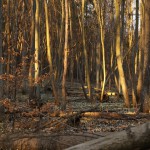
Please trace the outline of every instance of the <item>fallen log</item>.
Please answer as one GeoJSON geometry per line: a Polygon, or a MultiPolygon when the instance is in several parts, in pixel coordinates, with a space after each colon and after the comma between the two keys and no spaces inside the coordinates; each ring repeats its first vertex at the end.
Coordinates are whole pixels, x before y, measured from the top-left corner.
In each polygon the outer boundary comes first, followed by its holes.
{"type": "Polygon", "coordinates": [[[129,149],[127,150],[141,149],[145,150],[149,148],[150,148],[150,122],[148,122],[144,124],[136,127],[130,128],[130,127],[126,130],[125,131],[117,132],[113,134],[107,136],[103,138],[99,138],[95,140],[88,141],[88,142],[77,145],[66,149],[67,150],[85,150],[83,149],[90,150],[124,150],[129,149]]]}
{"type": "Polygon", "coordinates": [[[90,117],[94,118],[92,117],[97,118],[102,118],[110,120],[137,120],[137,117],[136,119],[137,114],[121,114],[114,112],[84,112],[86,113],[82,113],[82,117],[90,117]]]}

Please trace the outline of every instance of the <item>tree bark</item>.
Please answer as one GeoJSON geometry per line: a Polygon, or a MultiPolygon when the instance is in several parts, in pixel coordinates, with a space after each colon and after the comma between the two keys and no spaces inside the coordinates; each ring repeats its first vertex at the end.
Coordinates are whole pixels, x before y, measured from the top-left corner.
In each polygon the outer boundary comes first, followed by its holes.
{"type": "Polygon", "coordinates": [[[66,79],[68,64],[68,50],[69,52],[68,45],[68,20],[69,22],[68,17],[68,0],[65,0],[65,38],[64,53],[64,65],[63,63],[64,68],[63,72],[62,85],[62,94],[63,104],[62,109],[64,110],[66,107],[66,86],[65,88],[66,84],[66,79]]]}
{"type": "Polygon", "coordinates": [[[125,150],[142,149],[144,150],[150,148],[150,122],[149,122],[147,123],[146,123],[137,127],[131,128],[126,129],[128,130],[123,131],[108,135],[108,136],[94,140],[84,143],[71,147],[65,150],[84,150],[82,149],[91,150],[125,150]]]}
{"type": "Polygon", "coordinates": [[[29,100],[30,98],[32,99],[34,95],[34,88],[33,90],[34,85],[33,80],[34,76],[32,75],[34,75],[33,68],[33,57],[35,49],[35,10],[36,12],[35,4],[35,0],[31,1],[31,10],[32,8],[31,13],[31,30],[30,28],[31,32],[31,40],[30,51],[29,55],[30,53],[29,62],[29,70],[28,75],[29,73],[28,77],[29,87],[29,100]]]}
{"type": "Polygon", "coordinates": [[[106,67],[105,52],[105,46],[104,41],[105,41],[104,26],[104,14],[102,8],[102,3],[98,2],[95,0],[94,0],[94,4],[96,8],[96,12],[97,14],[100,31],[99,30],[100,34],[100,42],[102,50],[102,58],[103,62],[102,60],[103,64],[102,62],[103,66],[102,64],[103,68],[103,76],[102,89],[100,99],[102,102],[103,98],[104,92],[106,80],[106,67]]]}
{"type": "Polygon", "coordinates": [[[48,11],[47,4],[46,0],[44,0],[45,14],[46,29],[46,33],[47,47],[47,56],[49,64],[50,70],[50,75],[52,75],[51,81],[52,85],[52,88],[55,99],[55,103],[58,103],[58,98],[57,91],[55,86],[54,75],[52,74],[54,74],[52,61],[51,48],[51,40],[50,35],[49,31],[50,33],[49,28],[49,24],[48,11]]]}
{"type": "Polygon", "coordinates": [[[35,20],[35,51],[34,62],[35,60],[34,65],[35,69],[34,72],[35,70],[34,78],[35,82],[34,80],[35,91],[35,95],[37,99],[38,98],[40,97],[39,82],[38,84],[39,80],[38,82],[39,78],[39,0],[36,0],[36,5],[35,20]]]}
{"type": "Polygon", "coordinates": [[[121,85],[124,98],[126,107],[130,107],[128,92],[127,86],[124,73],[123,66],[122,61],[123,63],[122,57],[120,45],[120,0],[115,0],[116,16],[116,25],[115,23],[116,27],[116,51],[117,63],[119,75],[121,85]]]}
{"type": "MultiPolygon", "coordinates": [[[[144,29],[145,27],[144,32],[145,30],[144,37],[145,35],[144,41],[145,39],[144,44],[143,51],[144,55],[144,59],[143,72],[143,86],[142,91],[144,96],[148,94],[149,96],[149,72],[148,74],[149,68],[149,58],[150,52],[149,54],[150,42],[149,44],[150,40],[150,24],[149,26],[150,22],[150,2],[149,0],[145,0],[144,7],[145,22],[144,26],[145,24],[144,29]]],[[[142,111],[143,113],[144,107],[145,98],[142,97],[141,100],[141,104],[140,111],[142,111]]]]}
{"type": "Polygon", "coordinates": [[[7,0],[7,15],[6,19],[5,28],[7,35],[7,57],[6,70],[7,74],[6,72],[7,76],[7,80],[6,85],[7,85],[6,89],[7,97],[10,97],[10,94],[9,96],[10,92],[9,90],[10,88],[9,81],[9,77],[8,77],[10,73],[10,66],[11,56],[10,52],[11,54],[10,49],[10,2],[11,1],[7,0]]]}
{"type": "Polygon", "coordinates": [[[88,88],[89,96],[90,100],[92,97],[92,92],[90,79],[90,75],[89,71],[90,73],[89,69],[88,56],[86,47],[85,34],[84,23],[85,21],[84,20],[85,10],[84,12],[85,6],[85,0],[82,0],[82,24],[81,22],[82,26],[81,28],[82,32],[82,37],[83,45],[84,53],[85,67],[85,75],[88,88]]]}
{"type": "Polygon", "coordinates": [[[0,0],[0,90],[1,88],[0,93],[0,100],[3,96],[3,81],[1,77],[3,73],[3,61],[2,63],[3,59],[3,55],[2,44],[2,0],[0,0]]]}
{"type": "Polygon", "coordinates": [[[140,21],[141,27],[140,32],[140,36],[139,51],[139,56],[138,65],[139,63],[138,70],[138,74],[137,89],[137,103],[139,104],[142,98],[142,94],[143,82],[143,69],[144,59],[143,55],[144,57],[144,51],[143,53],[144,49],[144,44],[145,40],[143,40],[144,38],[145,27],[143,26],[145,26],[145,22],[144,19],[145,21],[144,8],[144,4],[145,3],[141,2],[140,7],[141,18],[140,21]]]}
{"type": "Polygon", "coordinates": [[[145,43],[144,48],[144,66],[143,71],[144,83],[144,87],[145,85],[147,89],[148,87],[147,85],[148,81],[148,75],[147,77],[148,73],[147,75],[148,68],[148,64],[149,60],[148,61],[149,57],[149,50],[150,46],[149,42],[150,38],[150,24],[149,26],[150,22],[150,2],[149,0],[145,0],[144,10],[145,16],[145,35],[144,33],[145,37],[145,40],[144,45],[145,43]]]}

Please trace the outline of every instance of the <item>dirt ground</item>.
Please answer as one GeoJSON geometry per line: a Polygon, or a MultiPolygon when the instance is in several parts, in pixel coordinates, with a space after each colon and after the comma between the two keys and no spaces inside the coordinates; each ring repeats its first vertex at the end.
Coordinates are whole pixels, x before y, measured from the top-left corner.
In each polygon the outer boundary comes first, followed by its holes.
{"type": "MultiPolygon", "coordinates": [[[[129,127],[133,127],[146,122],[150,120],[150,114],[143,114],[139,113],[137,108],[125,108],[122,97],[118,95],[115,91],[107,91],[108,95],[105,98],[103,103],[99,103],[99,91],[93,91],[93,101],[87,101],[84,97],[82,90],[79,84],[67,87],[68,95],[67,97],[68,101],[66,111],[61,111],[61,105],[55,105],[54,98],[50,92],[43,93],[41,97],[42,104],[40,107],[29,105],[28,100],[28,96],[18,93],[16,102],[12,102],[6,98],[1,101],[1,109],[3,105],[5,106],[5,110],[2,118],[0,124],[0,141],[1,149],[10,148],[25,149],[29,148],[36,149],[42,149],[44,144],[44,148],[49,149],[63,149],[83,142],[101,137],[102,138],[109,134],[120,131],[125,130],[129,127]]],[[[1,114],[3,111],[1,110],[1,114]]]]}

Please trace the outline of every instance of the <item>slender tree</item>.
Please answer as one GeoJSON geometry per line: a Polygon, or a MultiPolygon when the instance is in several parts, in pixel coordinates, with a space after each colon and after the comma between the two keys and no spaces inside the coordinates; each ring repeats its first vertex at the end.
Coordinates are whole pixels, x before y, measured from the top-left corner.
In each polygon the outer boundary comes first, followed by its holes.
{"type": "Polygon", "coordinates": [[[145,30],[144,23],[145,25],[144,17],[145,19],[144,10],[144,4],[141,0],[140,7],[140,14],[141,12],[140,22],[141,26],[140,31],[140,37],[139,48],[139,52],[138,65],[139,63],[138,68],[138,73],[139,71],[138,75],[137,92],[137,103],[139,104],[142,98],[142,92],[143,76],[143,62],[144,62],[143,58],[144,44],[144,39],[143,41],[144,35],[144,28],[145,30]]]}
{"type": "Polygon", "coordinates": [[[136,86],[137,82],[136,77],[137,79],[136,68],[136,58],[138,50],[138,30],[139,22],[138,24],[139,20],[139,0],[136,0],[136,17],[135,32],[135,47],[136,48],[132,49],[131,56],[131,69],[132,67],[131,71],[132,83],[131,81],[132,87],[132,98],[133,106],[137,106],[137,95],[136,86]]]}
{"type": "Polygon", "coordinates": [[[141,95],[140,99],[141,98],[140,100],[141,104],[140,111],[142,111],[143,113],[144,109],[145,95],[149,95],[149,78],[148,73],[149,69],[148,65],[149,67],[149,53],[150,43],[149,45],[150,37],[150,24],[149,26],[150,22],[150,1],[148,0],[144,0],[142,1],[143,3],[144,12],[143,10],[143,16],[142,20],[144,17],[144,23],[142,27],[144,39],[144,41],[142,45],[143,55],[144,59],[143,64],[144,62],[143,67],[143,82],[141,87],[142,91],[143,98],[141,95]]]}
{"type": "Polygon", "coordinates": [[[81,25],[82,30],[81,28],[82,32],[82,36],[83,46],[84,53],[85,67],[85,75],[88,88],[89,96],[91,99],[92,97],[92,92],[91,87],[90,74],[89,69],[88,56],[86,46],[86,42],[85,37],[86,39],[85,35],[85,31],[84,27],[85,29],[84,25],[85,21],[84,22],[85,8],[85,0],[82,0],[82,19],[81,23],[82,27],[81,25]]]}
{"type": "Polygon", "coordinates": [[[100,27],[99,31],[100,29],[99,33],[100,31],[100,43],[102,50],[103,69],[103,77],[102,90],[100,100],[102,101],[104,93],[105,84],[106,80],[106,68],[105,53],[105,47],[104,43],[105,39],[104,34],[105,36],[104,31],[104,19],[102,7],[102,3],[101,3],[98,1],[94,0],[94,4],[96,8],[96,10],[98,17],[99,29],[100,27]]]}
{"type": "Polygon", "coordinates": [[[65,11],[64,4],[64,0],[61,0],[61,21],[60,19],[61,24],[59,36],[59,42],[58,55],[58,59],[57,72],[58,76],[61,76],[62,69],[60,68],[62,68],[61,66],[62,62],[61,64],[62,60],[63,49],[63,45],[64,39],[63,41],[64,37],[64,32],[65,22],[64,24],[65,16],[65,11]]]}
{"type": "Polygon", "coordinates": [[[50,30],[49,32],[50,28],[49,30],[49,24],[48,11],[47,4],[46,0],[44,0],[45,15],[46,29],[46,33],[47,47],[47,56],[50,69],[50,75],[52,75],[51,79],[52,87],[55,99],[55,102],[58,103],[58,97],[55,85],[54,76],[53,66],[52,62],[51,47],[51,43],[50,32],[49,34],[50,30]]]}
{"type": "Polygon", "coordinates": [[[126,82],[123,68],[122,59],[120,44],[120,0],[115,0],[115,7],[116,11],[115,15],[116,19],[116,25],[115,23],[116,27],[116,53],[117,63],[119,75],[121,85],[123,94],[125,100],[125,104],[127,108],[128,107],[130,106],[129,99],[128,91],[126,82]]]}
{"type": "Polygon", "coordinates": [[[63,104],[62,109],[65,109],[66,105],[66,78],[67,74],[68,62],[68,54],[69,50],[68,45],[68,0],[65,0],[65,36],[64,51],[64,57],[63,68],[64,66],[62,81],[62,92],[63,104]]]}
{"type": "Polygon", "coordinates": [[[2,43],[2,0],[0,0],[0,90],[1,88],[0,93],[0,100],[3,96],[3,82],[2,78],[3,72],[3,56],[2,43]]]}
{"type": "Polygon", "coordinates": [[[33,57],[35,49],[35,12],[36,10],[35,3],[36,5],[35,0],[34,0],[30,2],[31,8],[31,30],[30,28],[31,32],[30,37],[31,35],[30,45],[29,60],[29,69],[28,73],[29,71],[28,75],[29,89],[29,98],[33,99],[31,98],[34,97],[34,85],[33,80],[34,76],[33,65],[33,57]]]}
{"type": "Polygon", "coordinates": [[[150,43],[149,44],[150,40],[150,24],[149,26],[150,22],[150,2],[149,0],[145,0],[145,5],[144,9],[145,17],[145,36],[144,41],[145,39],[144,45],[145,43],[144,48],[144,65],[143,72],[144,82],[144,86],[146,86],[147,92],[149,92],[148,90],[149,88],[147,84],[149,80],[148,77],[148,65],[149,59],[148,61],[149,57],[149,53],[150,43]]]}
{"type": "Polygon", "coordinates": [[[7,14],[6,18],[5,29],[7,36],[7,63],[6,64],[7,68],[6,66],[7,74],[7,85],[6,83],[7,87],[6,90],[8,98],[9,96],[9,92],[10,94],[9,87],[10,89],[9,85],[10,87],[9,82],[9,78],[10,68],[11,54],[10,51],[11,53],[10,45],[10,2],[11,1],[7,0],[7,14]]]}
{"type": "Polygon", "coordinates": [[[40,97],[39,82],[38,84],[39,80],[38,82],[39,78],[39,0],[36,0],[36,5],[35,20],[35,47],[34,62],[34,68],[35,66],[34,70],[35,68],[34,72],[35,70],[34,79],[35,92],[35,96],[38,98],[40,97]]]}

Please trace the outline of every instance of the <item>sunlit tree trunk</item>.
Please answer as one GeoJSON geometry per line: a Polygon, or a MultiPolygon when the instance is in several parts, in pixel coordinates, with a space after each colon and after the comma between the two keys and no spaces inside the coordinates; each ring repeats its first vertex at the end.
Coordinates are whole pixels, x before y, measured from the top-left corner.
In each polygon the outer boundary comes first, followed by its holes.
{"type": "Polygon", "coordinates": [[[116,25],[115,23],[116,27],[116,53],[117,63],[119,75],[121,85],[124,98],[126,107],[130,107],[129,98],[127,86],[126,82],[123,68],[122,59],[120,44],[120,0],[115,0],[115,7],[116,11],[115,13],[116,25]]]}
{"type": "MultiPolygon", "coordinates": [[[[125,23],[124,18],[125,4],[125,0],[121,0],[121,33],[120,37],[121,47],[120,46],[121,50],[121,54],[123,57],[124,51],[124,28],[125,24],[124,26],[125,23]]],[[[121,84],[120,78],[118,78],[119,94],[120,93],[122,93],[121,84]]],[[[123,67],[124,65],[124,63],[122,62],[123,67]]]]}
{"type": "Polygon", "coordinates": [[[144,29],[144,43],[143,47],[144,45],[143,50],[144,59],[143,72],[143,87],[142,89],[143,97],[141,97],[140,102],[141,100],[141,104],[140,111],[142,111],[143,113],[144,109],[145,95],[149,95],[149,77],[148,73],[149,67],[148,68],[149,63],[148,65],[149,59],[149,53],[150,43],[149,45],[150,37],[150,24],[149,26],[150,22],[150,2],[149,0],[145,0],[144,2],[143,0],[144,12],[144,24],[145,22],[144,26],[142,26],[144,29]]]}
{"type": "Polygon", "coordinates": [[[64,66],[62,81],[62,94],[63,104],[62,109],[64,110],[66,107],[66,100],[67,102],[66,95],[66,77],[67,73],[68,61],[68,50],[69,52],[68,45],[68,20],[69,22],[68,17],[68,0],[65,0],[65,38],[64,53],[64,57],[63,68],[64,66]]]}
{"type": "Polygon", "coordinates": [[[102,62],[103,66],[103,77],[102,90],[100,99],[102,102],[104,91],[106,79],[106,67],[105,56],[105,52],[104,37],[104,20],[103,16],[104,18],[103,14],[104,16],[103,12],[102,7],[101,5],[103,4],[98,1],[94,0],[94,6],[95,4],[97,14],[98,20],[100,31],[99,30],[100,34],[100,42],[102,49],[102,56],[103,64],[102,62]]]}
{"type": "Polygon", "coordinates": [[[129,49],[132,49],[132,46],[133,42],[132,44],[133,40],[133,27],[132,29],[133,25],[133,20],[132,9],[133,5],[132,0],[129,0],[127,3],[128,7],[129,5],[128,10],[128,15],[129,13],[127,23],[128,33],[128,37],[129,49]]]}
{"type": "Polygon", "coordinates": [[[55,84],[54,77],[53,73],[54,74],[52,61],[51,48],[51,40],[50,35],[49,31],[50,33],[49,24],[48,11],[47,4],[46,0],[44,0],[45,11],[45,15],[46,29],[46,33],[47,47],[47,56],[49,64],[50,70],[50,75],[52,75],[51,79],[52,87],[55,99],[55,102],[58,103],[58,98],[56,89],[55,84]]]}
{"type": "Polygon", "coordinates": [[[139,70],[138,72],[138,76],[137,91],[137,101],[139,104],[142,98],[142,89],[143,85],[142,87],[143,83],[143,67],[144,61],[143,63],[144,59],[143,61],[144,42],[146,40],[143,40],[144,38],[145,23],[144,18],[145,20],[144,9],[144,4],[141,0],[140,7],[140,11],[141,15],[140,20],[141,27],[140,31],[140,35],[139,50],[139,56],[138,65],[139,63],[138,70],[139,70]]]}
{"type": "Polygon", "coordinates": [[[85,67],[85,74],[86,78],[87,82],[86,80],[87,83],[90,100],[92,97],[92,92],[91,88],[90,75],[88,60],[88,56],[86,48],[85,34],[84,23],[85,21],[84,20],[85,10],[84,12],[85,6],[85,0],[82,0],[82,23],[81,21],[82,27],[82,37],[83,45],[84,53],[85,67]]]}
{"type": "Polygon", "coordinates": [[[129,49],[131,49],[131,54],[129,58],[129,60],[130,60],[128,65],[129,69],[129,77],[131,82],[130,83],[132,84],[130,84],[132,92],[132,102],[134,107],[136,107],[137,103],[136,105],[136,82],[135,78],[136,80],[135,73],[135,54],[136,54],[135,50],[136,50],[133,46],[134,28],[133,30],[133,13],[132,9],[133,5],[133,1],[131,0],[127,2],[127,6],[129,6],[128,9],[128,15],[129,13],[128,18],[127,24],[128,30],[128,37],[129,49]]]}
{"type": "Polygon", "coordinates": [[[102,102],[104,93],[106,78],[106,65],[105,54],[105,50],[104,39],[105,41],[104,32],[104,24],[103,11],[101,6],[99,6],[100,8],[100,14],[99,18],[100,28],[100,35],[101,39],[100,37],[101,41],[102,53],[102,58],[103,62],[102,60],[103,64],[102,62],[103,66],[103,77],[102,90],[100,99],[102,102]]]}
{"type": "Polygon", "coordinates": [[[32,8],[31,13],[31,36],[30,34],[31,38],[30,49],[29,55],[30,53],[29,60],[29,73],[28,77],[29,83],[29,96],[31,99],[34,95],[34,85],[33,81],[34,77],[33,64],[33,57],[35,49],[35,9],[36,11],[35,4],[35,0],[31,1],[31,10],[32,8]]]}
{"type": "Polygon", "coordinates": [[[35,71],[34,69],[35,72],[34,77],[35,95],[38,99],[40,97],[40,93],[39,80],[38,82],[39,78],[39,0],[36,0],[36,5],[35,20],[35,49],[34,62],[35,71]]]}
{"type": "Polygon", "coordinates": [[[3,59],[3,55],[2,44],[2,0],[0,0],[0,100],[3,96],[3,79],[2,81],[1,77],[3,73],[3,61],[2,63],[3,59]]]}

